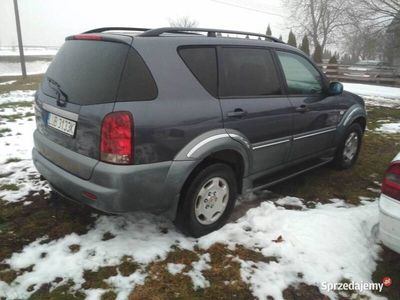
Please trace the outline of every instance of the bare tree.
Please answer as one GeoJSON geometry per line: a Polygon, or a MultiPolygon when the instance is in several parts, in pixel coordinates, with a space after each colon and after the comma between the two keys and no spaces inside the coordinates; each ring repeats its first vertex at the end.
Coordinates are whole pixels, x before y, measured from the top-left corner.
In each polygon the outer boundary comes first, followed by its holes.
{"type": "Polygon", "coordinates": [[[359,18],[363,20],[369,21],[370,24],[375,26],[380,25],[386,25],[394,19],[400,19],[400,0],[352,0],[357,2],[353,3],[358,6],[356,11],[359,18]]]}
{"type": "Polygon", "coordinates": [[[322,51],[325,49],[326,45],[332,42],[334,37],[337,36],[340,29],[351,23],[346,12],[352,9],[351,6],[351,2],[347,0],[284,0],[291,13],[291,17],[289,21],[292,25],[297,25],[297,34],[307,34],[311,39],[311,41],[314,46],[320,44],[322,51]]]}
{"type": "Polygon", "coordinates": [[[172,27],[196,27],[198,26],[198,22],[195,20],[189,19],[191,18],[187,16],[183,16],[175,19],[170,19],[169,21],[169,25],[172,27]]]}

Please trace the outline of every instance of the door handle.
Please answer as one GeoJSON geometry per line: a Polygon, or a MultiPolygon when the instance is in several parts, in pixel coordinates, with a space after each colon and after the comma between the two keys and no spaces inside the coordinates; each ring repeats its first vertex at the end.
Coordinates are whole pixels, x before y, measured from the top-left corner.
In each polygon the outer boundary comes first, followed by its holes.
{"type": "Polygon", "coordinates": [[[247,112],[240,108],[235,109],[234,111],[230,112],[227,113],[227,116],[231,118],[240,118],[246,115],[247,113],[247,112]]]}
{"type": "Polygon", "coordinates": [[[307,112],[311,110],[305,105],[301,105],[295,109],[297,113],[298,112],[304,113],[307,112]]]}

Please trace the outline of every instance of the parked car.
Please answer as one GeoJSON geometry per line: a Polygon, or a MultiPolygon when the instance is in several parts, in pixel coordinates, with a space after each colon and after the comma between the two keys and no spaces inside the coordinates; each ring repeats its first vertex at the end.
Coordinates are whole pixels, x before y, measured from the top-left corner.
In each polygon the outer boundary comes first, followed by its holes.
{"type": "Polygon", "coordinates": [[[396,75],[396,70],[387,63],[382,61],[370,60],[364,60],[356,63],[355,65],[348,68],[344,75],[352,77],[371,78],[375,78],[378,82],[380,78],[394,78],[396,75]]]}
{"type": "Polygon", "coordinates": [[[382,191],[379,203],[380,213],[379,236],[384,245],[400,254],[400,152],[390,164],[385,174],[382,186],[382,191]]]}
{"type": "Polygon", "coordinates": [[[161,28],[152,30],[131,28],[103,28],[68,37],[49,67],[35,98],[37,128],[34,134],[33,160],[37,169],[49,182],[53,190],[67,198],[81,202],[106,212],[119,213],[142,210],[157,213],[163,213],[173,220],[182,231],[193,236],[201,236],[221,227],[229,217],[238,194],[263,188],[330,162],[342,169],[351,167],[357,159],[366,122],[366,114],[363,98],[345,91],[339,82],[330,82],[303,52],[274,38],[258,34],[214,29],[184,28],[161,28]],[[263,40],[220,36],[220,32],[245,36],[263,37],[263,40]]]}

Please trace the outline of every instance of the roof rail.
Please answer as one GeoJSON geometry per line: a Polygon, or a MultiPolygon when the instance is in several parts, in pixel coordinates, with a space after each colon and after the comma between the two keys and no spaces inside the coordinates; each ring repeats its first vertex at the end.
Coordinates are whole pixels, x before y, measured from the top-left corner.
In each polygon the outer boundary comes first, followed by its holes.
{"type": "Polygon", "coordinates": [[[162,28],[152,29],[143,32],[140,36],[145,37],[155,37],[159,36],[164,33],[179,33],[186,34],[192,32],[206,32],[208,37],[217,37],[218,32],[219,33],[236,34],[248,36],[253,36],[261,38],[265,38],[270,40],[274,42],[285,43],[277,38],[262,34],[242,31],[229,30],[219,29],[201,28],[181,27],[164,27],[162,28]]]}
{"type": "Polygon", "coordinates": [[[83,34],[100,33],[108,31],[113,31],[117,30],[124,31],[148,31],[151,29],[145,28],[126,27],[101,27],[103,28],[98,28],[83,32],[83,34]]]}

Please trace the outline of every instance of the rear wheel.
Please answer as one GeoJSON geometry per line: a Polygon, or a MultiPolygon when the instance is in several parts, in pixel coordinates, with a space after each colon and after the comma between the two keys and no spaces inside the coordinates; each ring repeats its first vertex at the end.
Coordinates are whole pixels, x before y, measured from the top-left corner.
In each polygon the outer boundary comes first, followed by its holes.
{"type": "Polygon", "coordinates": [[[361,145],[362,135],[362,128],[357,122],[347,128],[343,138],[337,149],[333,163],[334,166],[339,169],[347,169],[353,166],[357,160],[359,153],[361,145]]]}
{"type": "Polygon", "coordinates": [[[186,234],[196,237],[202,236],[220,228],[225,224],[231,213],[237,196],[237,184],[235,175],[232,169],[227,164],[217,163],[208,166],[197,173],[188,183],[182,192],[180,203],[175,222],[178,228],[186,234]]]}

